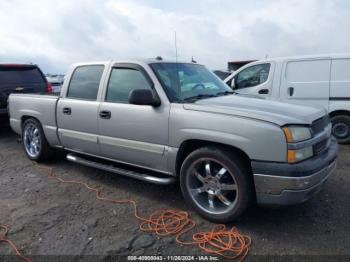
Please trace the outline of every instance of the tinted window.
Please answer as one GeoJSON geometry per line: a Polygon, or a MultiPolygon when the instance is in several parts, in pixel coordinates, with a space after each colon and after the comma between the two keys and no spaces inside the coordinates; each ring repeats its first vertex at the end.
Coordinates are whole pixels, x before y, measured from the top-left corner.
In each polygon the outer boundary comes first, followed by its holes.
{"type": "Polygon", "coordinates": [[[103,65],[93,65],[91,66],[83,66],[76,68],[71,79],[68,89],[67,97],[79,99],[96,100],[99,86],[104,67],[103,65]]]}
{"type": "Polygon", "coordinates": [[[259,85],[267,81],[269,73],[270,68],[270,64],[258,64],[260,65],[255,65],[247,68],[240,72],[237,76],[235,86],[238,89],[251,87],[259,85]]]}
{"type": "Polygon", "coordinates": [[[149,83],[143,74],[143,73],[135,69],[125,68],[113,68],[111,74],[107,90],[106,101],[111,102],[128,103],[128,99],[130,91],[137,89],[152,89],[149,83]]]}
{"type": "Polygon", "coordinates": [[[37,67],[1,67],[0,65],[0,84],[21,84],[40,83],[44,83],[45,81],[42,75],[37,67]]]}

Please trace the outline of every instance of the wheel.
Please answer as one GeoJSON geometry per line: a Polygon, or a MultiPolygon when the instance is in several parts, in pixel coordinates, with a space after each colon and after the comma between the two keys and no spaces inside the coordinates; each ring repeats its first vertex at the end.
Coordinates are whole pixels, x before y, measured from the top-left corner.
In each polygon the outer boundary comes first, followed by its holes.
{"type": "Polygon", "coordinates": [[[45,136],[41,124],[35,119],[31,118],[24,121],[22,128],[22,143],[25,151],[27,155],[30,159],[38,162],[46,160],[52,158],[54,154],[54,150],[50,146],[47,141],[45,136]]]}
{"type": "Polygon", "coordinates": [[[349,143],[350,141],[350,116],[342,115],[338,115],[331,118],[332,126],[332,131],[333,135],[337,138],[338,142],[342,144],[349,143]]]}
{"type": "Polygon", "coordinates": [[[187,203],[192,207],[203,217],[213,222],[220,223],[226,223],[231,222],[237,218],[247,209],[253,198],[253,189],[252,176],[243,159],[239,158],[229,151],[214,147],[204,147],[190,153],[184,161],[180,173],[180,184],[183,195],[187,203]]]}

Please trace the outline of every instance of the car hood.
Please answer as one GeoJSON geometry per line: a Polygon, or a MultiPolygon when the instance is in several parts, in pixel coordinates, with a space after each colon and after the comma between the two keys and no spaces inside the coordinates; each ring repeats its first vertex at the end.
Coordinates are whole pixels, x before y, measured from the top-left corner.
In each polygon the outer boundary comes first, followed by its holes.
{"type": "Polygon", "coordinates": [[[229,115],[242,117],[253,118],[255,119],[273,123],[282,126],[288,124],[312,124],[313,121],[322,117],[326,114],[326,110],[324,108],[299,105],[285,103],[269,100],[243,97],[235,95],[230,95],[224,96],[199,100],[194,103],[184,104],[184,109],[229,115]]]}

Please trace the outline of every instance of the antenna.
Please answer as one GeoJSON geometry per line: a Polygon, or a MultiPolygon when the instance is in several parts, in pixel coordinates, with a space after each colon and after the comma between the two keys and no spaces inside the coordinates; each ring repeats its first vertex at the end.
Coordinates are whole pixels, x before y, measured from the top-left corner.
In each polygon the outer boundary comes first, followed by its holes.
{"type": "Polygon", "coordinates": [[[177,47],[177,38],[176,31],[174,31],[174,39],[175,43],[174,41],[175,46],[175,50],[176,62],[177,64],[178,60],[177,47]]]}

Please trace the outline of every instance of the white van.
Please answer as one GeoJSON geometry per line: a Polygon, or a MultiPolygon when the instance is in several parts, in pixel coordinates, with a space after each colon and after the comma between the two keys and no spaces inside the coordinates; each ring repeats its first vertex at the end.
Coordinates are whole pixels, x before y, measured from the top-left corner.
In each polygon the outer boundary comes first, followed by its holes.
{"type": "Polygon", "coordinates": [[[236,71],[224,80],[236,92],[240,94],[259,96],[268,99],[278,100],[290,103],[298,103],[312,105],[319,105],[325,107],[328,111],[333,124],[332,130],[339,143],[346,143],[350,142],[350,54],[338,54],[336,55],[302,56],[296,57],[273,58],[259,61],[248,64],[236,71]]]}

